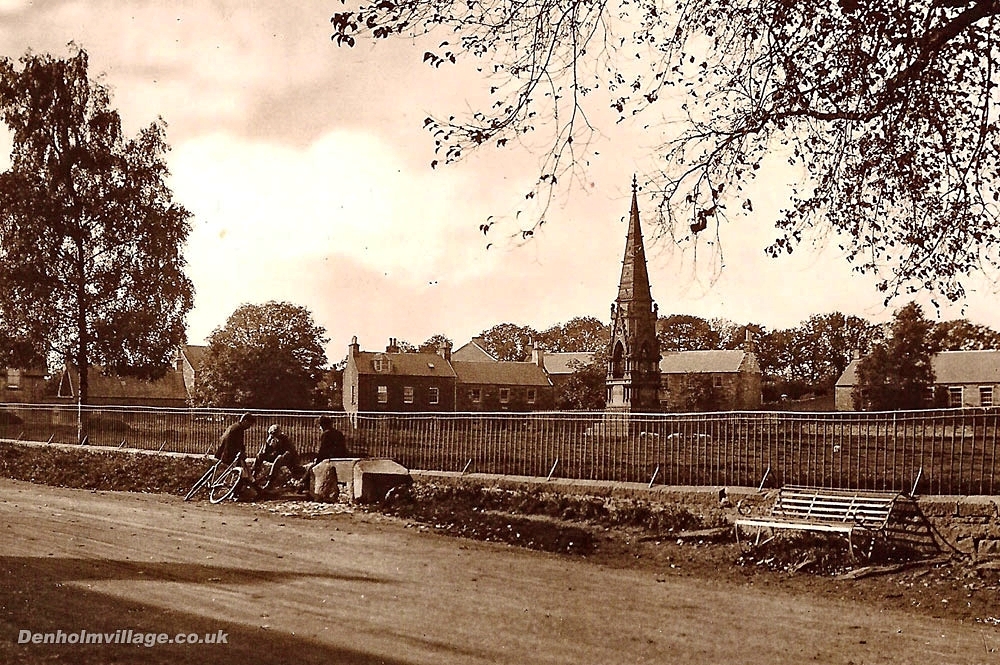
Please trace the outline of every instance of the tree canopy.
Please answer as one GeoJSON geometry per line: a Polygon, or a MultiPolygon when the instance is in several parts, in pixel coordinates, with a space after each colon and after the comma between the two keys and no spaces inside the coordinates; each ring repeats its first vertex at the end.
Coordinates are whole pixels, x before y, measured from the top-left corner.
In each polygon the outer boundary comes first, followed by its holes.
{"type": "Polygon", "coordinates": [[[896,311],[887,341],[875,344],[869,354],[858,363],[854,395],[855,407],[869,410],[917,409],[928,405],[929,390],[933,387],[935,377],[931,362],[932,353],[928,346],[927,339],[933,324],[925,318],[921,307],[912,302],[896,311]]]}
{"type": "Polygon", "coordinates": [[[353,47],[361,38],[443,39],[417,55],[430,66],[443,69],[462,60],[474,61],[491,96],[479,106],[424,119],[437,151],[434,162],[455,162],[473,148],[529,142],[546,150],[534,188],[524,195],[548,202],[554,190],[581,174],[601,148],[602,118],[638,124],[653,146],[647,186],[656,193],[665,229],[680,241],[740,215],[754,215],[750,187],[761,172],[774,179],[779,164],[791,194],[777,220],[771,254],[790,252],[809,234],[824,238],[832,231],[855,270],[876,275],[888,296],[927,288],[955,301],[964,295],[963,279],[986,264],[997,267],[1000,152],[997,85],[1000,0],[690,0],[662,3],[640,0],[586,0],[505,2],[501,0],[356,0],[332,18],[334,42],[353,47]]]}
{"type": "Polygon", "coordinates": [[[88,54],[81,49],[65,59],[29,54],[20,59],[20,67],[8,59],[0,60],[0,116],[14,137],[10,168],[0,175],[0,319],[32,353],[75,362],[81,370],[80,400],[88,400],[88,367],[98,363],[113,373],[152,377],[162,374],[185,335],[185,317],[192,306],[193,288],[184,271],[183,248],[189,233],[189,212],[175,202],[167,185],[165,123],[160,120],[142,129],[134,139],[124,136],[118,112],[111,108],[109,90],[88,77],[88,54]]]}
{"type": "Polygon", "coordinates": [[[532,344],[539,336],[538,332],[529,326],[523,326],[511,323],[501,323],[481,332],[479,336],[484,340],[484,349],[499,361],[524,361],[530,358],[532,344]]]}
{"type": "Polygon", "coordinates": [[[564,323],[554,325],[538,334],[536,341],[540,343],[546,351],[555,352],[594,352],[605,349],[610,341],[610,327],[592,316],[573,317],[564,323]]]}
{"type": "Polygon", "coordinates": [[[324,329],[315,323],[311,313],[304,307],[286,302],[271,301],[263,304],[244,304],[227,319],[226,323],[211,334],[195,387],[194,402],[201,406],[265,409],[305,409],[327,406],[321,394],[326,375],[327,358],[324,349],[329,340],[324,329]]]}

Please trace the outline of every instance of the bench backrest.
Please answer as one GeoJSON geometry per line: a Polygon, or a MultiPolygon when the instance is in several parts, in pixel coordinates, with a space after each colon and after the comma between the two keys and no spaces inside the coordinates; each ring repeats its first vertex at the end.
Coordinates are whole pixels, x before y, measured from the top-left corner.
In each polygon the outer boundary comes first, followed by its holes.
{"type": "Polygon", "coordinates": [[[785,486],[780,489],[771,512],[772,516],[790,519],[834,523],[849,523],[860,524],[866,527],[880,529],[886,526],[895,501],[899,498],[899,494],[891,492],[873,492],[792,486],[785,486]]]}

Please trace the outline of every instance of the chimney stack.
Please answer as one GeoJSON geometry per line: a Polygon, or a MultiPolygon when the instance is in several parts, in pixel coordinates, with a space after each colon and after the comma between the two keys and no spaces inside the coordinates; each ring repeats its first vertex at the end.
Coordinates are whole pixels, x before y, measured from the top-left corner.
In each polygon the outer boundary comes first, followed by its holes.
{"type": "Polygon", "coordinates": [[[389,343],[386,348],[386,353],[401,353],[397,342],[397,338],[391,337],[389,339],[389,343]]]}
{"type": "Polygon", "coordinates": [[[533,343],[532,347],[531,356],[531,362],[538,366],[540,368],[544,369],[544,350],[541,345],[533,343]]]}
{"type": "Polygon", "coordinates": [[[445,340],[438,341],[438,348],[437,352],[443,359],[449,362],[451,361],[452,349],[452,345],[449,341],[445,340]]]}

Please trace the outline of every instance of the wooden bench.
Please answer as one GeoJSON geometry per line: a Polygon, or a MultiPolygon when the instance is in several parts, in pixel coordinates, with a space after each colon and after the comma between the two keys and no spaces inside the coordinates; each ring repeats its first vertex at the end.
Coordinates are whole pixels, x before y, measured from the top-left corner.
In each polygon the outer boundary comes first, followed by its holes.
{"type": "Polygon", "coordinates": [[[778,530],[796,530],[842,534],[846,537],[851,556],[855,558],[856,544],[856,535],[863,535],[867,543],[865,554],[870,559],[877,538],[886,538],[889,521],[894,505],[902,496],[899,492],[881,491],[842,490],[824,488],[797,486],[784,486],[778,490],[775,500],[768,514],[761,516],[746,516],[735,519],[736,538],[742,549],[745,543],[740,540],[741,530],[755,533],[753,547],[760,546],[773,539],[778,530]],[[765,533],[770,534],[762,541],[765,533]]]}

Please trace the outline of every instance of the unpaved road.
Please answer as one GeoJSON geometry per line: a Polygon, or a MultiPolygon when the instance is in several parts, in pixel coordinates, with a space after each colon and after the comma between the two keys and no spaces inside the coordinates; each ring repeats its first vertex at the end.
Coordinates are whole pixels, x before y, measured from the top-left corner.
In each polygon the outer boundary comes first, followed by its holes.
{"type": "Polygon", "coordinates": [[[371,516],[347,513],[310,518],[283,516],[250,505],[185,503],[177,497],[59,489],[0,479],[0,663],[72,662],[99,663],[386,663],[390,664],[501,663],[681,663],[712,665],[723,663],[1000,663],[1000,628],[877,610],[829,599],[689,578],[672,571],[614,570],[590,561],[444,537],[371,516]],[[226,645],[73,645],[17,644],[20,631],[108,632],[131,629],[135,632],[226,634],[226,645]]]}

